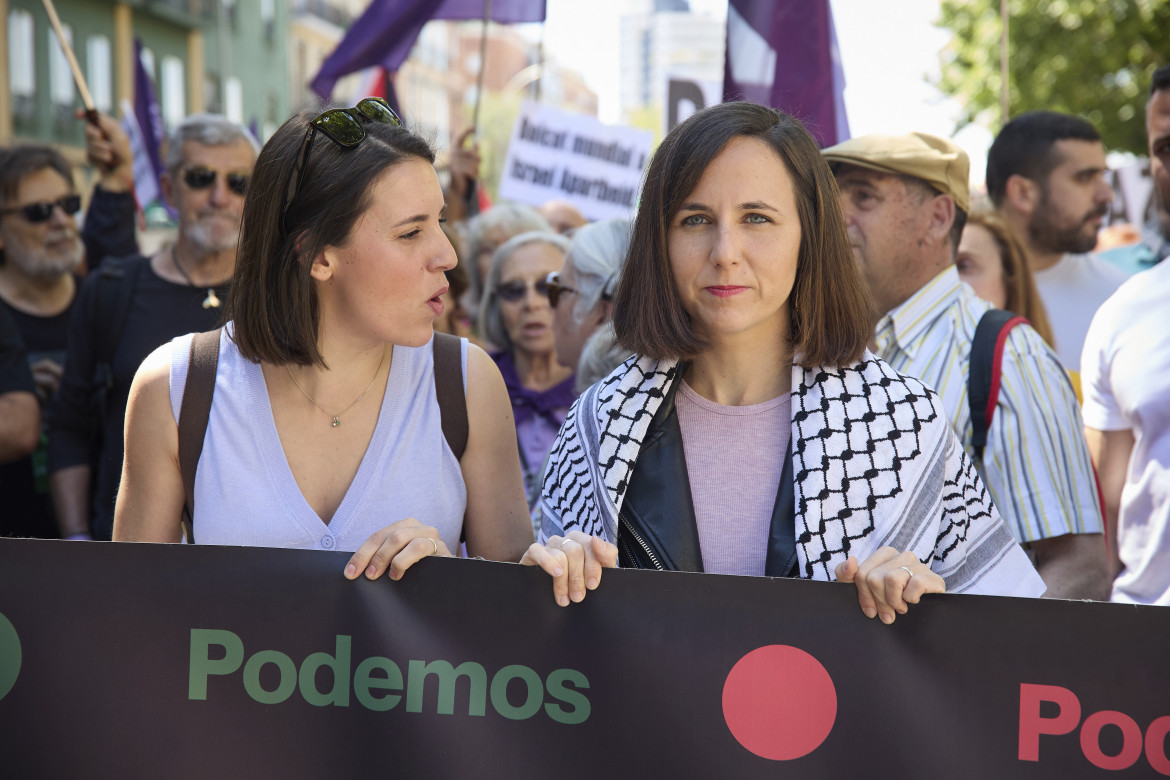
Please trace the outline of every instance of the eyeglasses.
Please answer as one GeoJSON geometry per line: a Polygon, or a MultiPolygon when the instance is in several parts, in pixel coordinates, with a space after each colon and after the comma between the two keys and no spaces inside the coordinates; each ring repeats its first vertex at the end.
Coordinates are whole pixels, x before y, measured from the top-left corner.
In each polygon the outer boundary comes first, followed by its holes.
{"type": "Polygon", "coordinates": [[[65,195],[56,201],[50,202],[39,202],[0,210],[0,214],[22,213],[25,220],[31,223],[42,223],[51,219],[54,208],[59,207],[65,214],[70,215],[76,214],[81,209],[81,200],[80,195],[65,195]]]}
{"type": "MultiPolygon", "coordinates": [[[[184,170],[182,176],[187,186],[194,190],[202,190],[213,186],[219,172],[203,166],[194,166],[184,170]]],[[[236,173],[223,173],[224,177],[230,190],[239,196],[245,196],[250,180],[250,175],[236,173]]]]}
{"type": "MultiPolygon", "coordinates": [[[[545,282],[551,307],[556,308],[561,295],[564,294],[576,294],[580,291],[560,284],[559,272],[551,272],[546,278],[545,282]]],[[[603,285],[601,300],[607,302],[612,300],[613,295],[610,291],[610,287],[612,283],[616,278],[616,273],[607,277],[603,285]]]]}
{"type": "Polygon", "coordinates": [[[318,131],[343,148],[350,149],[355,148],[369,136],[362,119],[400,128],[401,120],[384,98],[368,97],[361,100],[353,108],[333,108],[320,114],[310,122],[298,156],[298,162],[291,176],[281,216],[282,231],[285,229],[285,215],[298,194],[302,176],[306,168],[313,140],[318,131]]]}
{"type": "Polygon", "coordinates": [[[530,284],[519,280],[515,280],[499,284],[495,289],[495,293],[501,300],[513,303],[520,301],[525,297],[529,288],[533,288],[538,295],[548,297],[551,305],[555,306],[553,289],[548,279],[540,279],[530,284]]]}
{"type": "Polygon", "coordinates": [[[560,284],[559,272],[551,272],[547,277],[545,281],[550,304],[551,307],[556,308],[562,294],[576,294],[578,290],[560,284]]]}

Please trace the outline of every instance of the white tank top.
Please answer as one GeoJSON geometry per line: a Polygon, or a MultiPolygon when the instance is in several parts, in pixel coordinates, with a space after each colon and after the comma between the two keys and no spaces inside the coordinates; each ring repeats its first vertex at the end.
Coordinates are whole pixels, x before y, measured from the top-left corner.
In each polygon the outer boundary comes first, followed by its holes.
{"type": "MultiPolygon", "coordinates": [[[[415,349],[395,345],[385,393],[372,439],[344,499],[328,524],[322,521],[301,494],[280,443],[261,366],[242,357],[227,332],[230,325],[222,331],[214,396],[195,482],[195,542],[205,544],[355,551],[374,531],[411,516],[438,529],[449,550],[458,550],[466,504],[466,490],[458,462],[444,438],[434,384],[432,343],[415,349]]],[[[192,335],[173,339],[169,390],[173,413],[177,422],[185,386],[192,335]]],[[[467,340],[460,344],[466,393],[467,340]]]]}

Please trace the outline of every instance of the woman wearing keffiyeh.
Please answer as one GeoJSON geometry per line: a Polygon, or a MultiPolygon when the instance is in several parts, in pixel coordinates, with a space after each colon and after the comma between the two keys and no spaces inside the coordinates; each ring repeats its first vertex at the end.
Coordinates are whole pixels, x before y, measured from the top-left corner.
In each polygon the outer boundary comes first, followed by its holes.
{"type": "Polygon", "coordinates": [[[523,560],[552,574],[557,602],[579,601],[600,582],[601,568],[612,565],[855,582],[864,614],[889,623],[927,592],[1039,596],[1044,586],[1001,519],[943,415],[935,394],[916,380],[900,376],[866,350],[873,314],[849,244],[832,176],[809,133],[795,119],[761,105],[729,102],[697,113],[668,135],[647,170],[629,254],[613,305],[617,340],[636,355],[586,392],[572,407],[553,446],[541,496],[542,530],[523,560]]]}

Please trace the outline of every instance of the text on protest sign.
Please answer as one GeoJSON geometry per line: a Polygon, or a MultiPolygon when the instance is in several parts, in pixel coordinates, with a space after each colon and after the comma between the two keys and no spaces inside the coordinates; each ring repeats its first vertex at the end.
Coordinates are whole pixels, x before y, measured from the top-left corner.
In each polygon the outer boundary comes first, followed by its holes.
{"type": "Polygon", "coordinates": [[[522,108],[511,137],[500,185],[500,198],[537,206],[552,200],[566,200],[592,220],[630,217],[636,204],[643,170],[650,155],[652,139],[649,132],[626,127],[605,125],[593,118],[564,112],[540,104],[526,103],[522,108]]]}

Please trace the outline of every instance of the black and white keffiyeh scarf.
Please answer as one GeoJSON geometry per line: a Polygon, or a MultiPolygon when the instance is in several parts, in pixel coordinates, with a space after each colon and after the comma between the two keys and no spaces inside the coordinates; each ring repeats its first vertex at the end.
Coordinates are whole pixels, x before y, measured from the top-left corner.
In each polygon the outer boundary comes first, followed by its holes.
{"type": "MultiPolygon", "coordinates": [[[[867,352],[861,361],[847,368],[792,368],[792,450],[796,503],[796,540],[800,577],[833,580],[836,565],[852,555],[862,560],[883,545],[912,551],[946,580],[948,591],[1032,596],[1044,591],[1040,579],[1000,518],[973,465],[951,431],[936,395],[916,380],[902,376],[867,352]]],[[[646,432],[682,364],[634,356],[576,400],[553,445],[543,487],[541,542],[572,529],[616,541],[620,508],[646,432]]]]}

